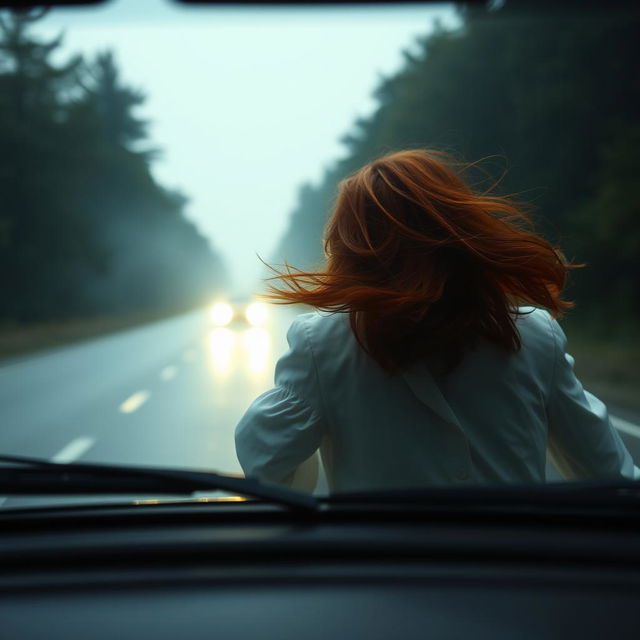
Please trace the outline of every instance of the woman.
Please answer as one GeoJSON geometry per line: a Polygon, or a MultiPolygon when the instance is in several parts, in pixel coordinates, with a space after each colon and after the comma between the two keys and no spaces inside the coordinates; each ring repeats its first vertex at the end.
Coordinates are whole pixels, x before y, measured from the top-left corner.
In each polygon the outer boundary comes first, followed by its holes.
{"type": "Polygon", "coordinates": [[[531,230],[527,216],[510,199],[474,192],[451,166],[446,155],[437,152],[412,150],[390,154],[365,166],[343,182],[325,236],[326,267],[318,272],[287,271],[278,275],[282,288],[271,287],[271,298],[283,303],[304,303],[325,312],[300,315],[288,329],[289,350],[277,363],[274,388],[256,399],[236,428],[237,455],[246,474],[268,482],[291,485],[297,468],[319,448],[332,492],[451,484],[544,482],[547,448],[560,472],[569,479],[619,478],[640,475],[600,401],[583,389],[573,372],[573,359],[565,353],[566,339],[555,318],[572,305],[560,297],[570,265],[555,248],[531,230]]]}

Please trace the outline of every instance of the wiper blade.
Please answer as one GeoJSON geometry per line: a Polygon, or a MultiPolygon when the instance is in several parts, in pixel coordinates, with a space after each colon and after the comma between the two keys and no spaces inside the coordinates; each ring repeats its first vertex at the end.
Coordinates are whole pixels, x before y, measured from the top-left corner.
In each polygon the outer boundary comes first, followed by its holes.
{"type": "Polygon", "coordinates": [[[0,455],[0,463],[8,463],[12,466],[0,466],[0,494],[15,495],[142,494],[185,494],[190,495],[197,491],[219,490],[267,501],[292,508],[316,510],[319,503],[314,496],[291,489],[264,484],[256,479],[219,474],[214,472],[183,469],[144,467],[90,463],[57,463],[42,459],[20,456],[0,455]]]}

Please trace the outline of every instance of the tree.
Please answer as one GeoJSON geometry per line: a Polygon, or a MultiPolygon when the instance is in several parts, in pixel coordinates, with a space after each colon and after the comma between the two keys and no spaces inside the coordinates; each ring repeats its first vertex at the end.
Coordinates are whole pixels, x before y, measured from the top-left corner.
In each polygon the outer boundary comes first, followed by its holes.
{"type": "Polygon", "coordinates": [[[94,63],[85,67],[87,79],[83,82],[86,92],[84,101],[94,113],[101,126],[103,136],[107,142],[127,147],[147,137],[147,122],[136,117],[133,113],[134,108],[142,105],[146,98],[144,93],[140,90],[134,89],[122,84],[112,51],[104,51],[96,56],[94,63]]]}
{"type": "Polygon", "coordinates": [[[634,185],[638,157],[635,153],[640,110],[640,76],[629,72],[627,62],[637,59],[640,12],[636,9],[584,8],[578,13],[542,7],[534,1],[507,2],[500,10],[491,11],[474,5],[460,8],[462,27],[450,32],[438,26],[418,41],[417,51],[405,54],[405,64],[399,72],[382,80],[374,94],[379,106],[369,118],[357,121],[343,140],[348,153],[327,172],[312,198],[299,199],[278,255],[294,252],[290,242],[299,241],[297,254],[307,256],[295,266],[306,267],[320,259],[319,236],[340,179],[382,153],[406,147],[434,147],[454,152],[460,159],[474,161],[489,157],[506,159],[500,191],[534,203],[538,228],[553,241],[559,243],[570,258],[588,263],[588,268],[573,273],[571,292],[583,312],[594,313],[602,306],[638,317],[640,257],[637,242],[639,194],[634,185]]]}
{"type": "Polygon", "coordinates": [[[58,67],[50,60],[62,43],[62,36],[44,42],[31,35],[30,28],[44,12],[22,11],[0,18],[0,143],[4,152],[0,157],[0,269],[3,291],[0,319],[28,322],[68,317],[184,308],[205,302],[225,284],[224,266],[218,255],[185,216],[186,198],[157,184],[149,171],[153,153],[137,148],[146,139],[146,123],[134,113],[145,101],[143,92],[125,85],[111,51],[102,52],[89,64],[76,55],[58,67]]]}
{"type": "Polygon", "coordinates": [[[61,127],[65,108],[64,95],[73,85],[81,59],[76,55],[59,67],[54,66],[50,59],[62,43],[62,36],[46,42],[29,37],[29,28],[44,15],[42,11],[15,11],[0,19],[0,134],[3,153],[0,163],[0,211],[2,216],[3,242],[0,257],[0,270],[6,295],[2,315],[17,319],[41,317],[46,309],[57,310],[64,306],[75,308],[79,293],[66,285],[74,263],[79,259],[90,259],[94,243],[89,229],[79,211],[69,210],[59,195],[64,189],[56,150],[66,144],[61,127]]]}

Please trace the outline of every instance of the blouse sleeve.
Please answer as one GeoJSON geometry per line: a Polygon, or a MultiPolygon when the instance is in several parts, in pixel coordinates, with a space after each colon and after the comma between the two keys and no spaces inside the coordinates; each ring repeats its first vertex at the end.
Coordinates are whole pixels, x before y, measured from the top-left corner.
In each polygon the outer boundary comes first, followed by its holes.
{"type": "Polygon", "coordinates": [[[554,338],[555,350],[554,371],[548,398],[547,411],[549,422],[548,450],[551,459],[562,476],[569,480],[580,480],[614,478],[640,479],[640,469],[634,465],[632,458],[615,428],[611,424],[606,406],[597,398],[582,387],[573,370],[574,360],[566,351],[566,336],[556,321],[551,319],[551,327],[554,338]]]}
{"type": "Polygon", "coordinates": [[[235,438],[237,456],[245,474],[267,482],[289,485],[298,466],[310,457],[319,447],[324,432],[317,374],[303,318],[299,317],[292,324],[287,335],[289,349],[277,362],[275,374],[275,387],[259,396],[250,406],[236,427],[235,438]]]}

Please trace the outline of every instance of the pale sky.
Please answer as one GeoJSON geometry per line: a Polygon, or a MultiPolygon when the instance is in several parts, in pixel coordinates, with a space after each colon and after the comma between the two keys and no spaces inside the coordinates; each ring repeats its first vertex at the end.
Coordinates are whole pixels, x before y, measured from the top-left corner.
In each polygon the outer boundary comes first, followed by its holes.
{"type": "Polygon", "coordinates": [[[275,8],[233,9],[225,7],[183,8],[165,0],[115,0],[102,8],[54,9],[33,31],[38,34],[65,29],[65,52],[91,55],[106,48],[114,49],[125,83],[144,90],[149,99],[137,114],[151,121],[150,141],[163,150],[163,157],[153,164],[153,173],[162,185],[183,191],[191,200],[186,212],[223,256],[238,289],[253,290],[262,271],[255,253],[269,259],[286,226],[301,183],[318,181],[324,169],[345,153],[339,141],[357,117],[369,114],[375,105],[371,95],[381,78],[400,68],[403,50],[414,46],[415,38],[428,32],[437,16],[446,25],[455,26],[454,12],[445,5],[412,5],[378,8],[275,8]]]}

